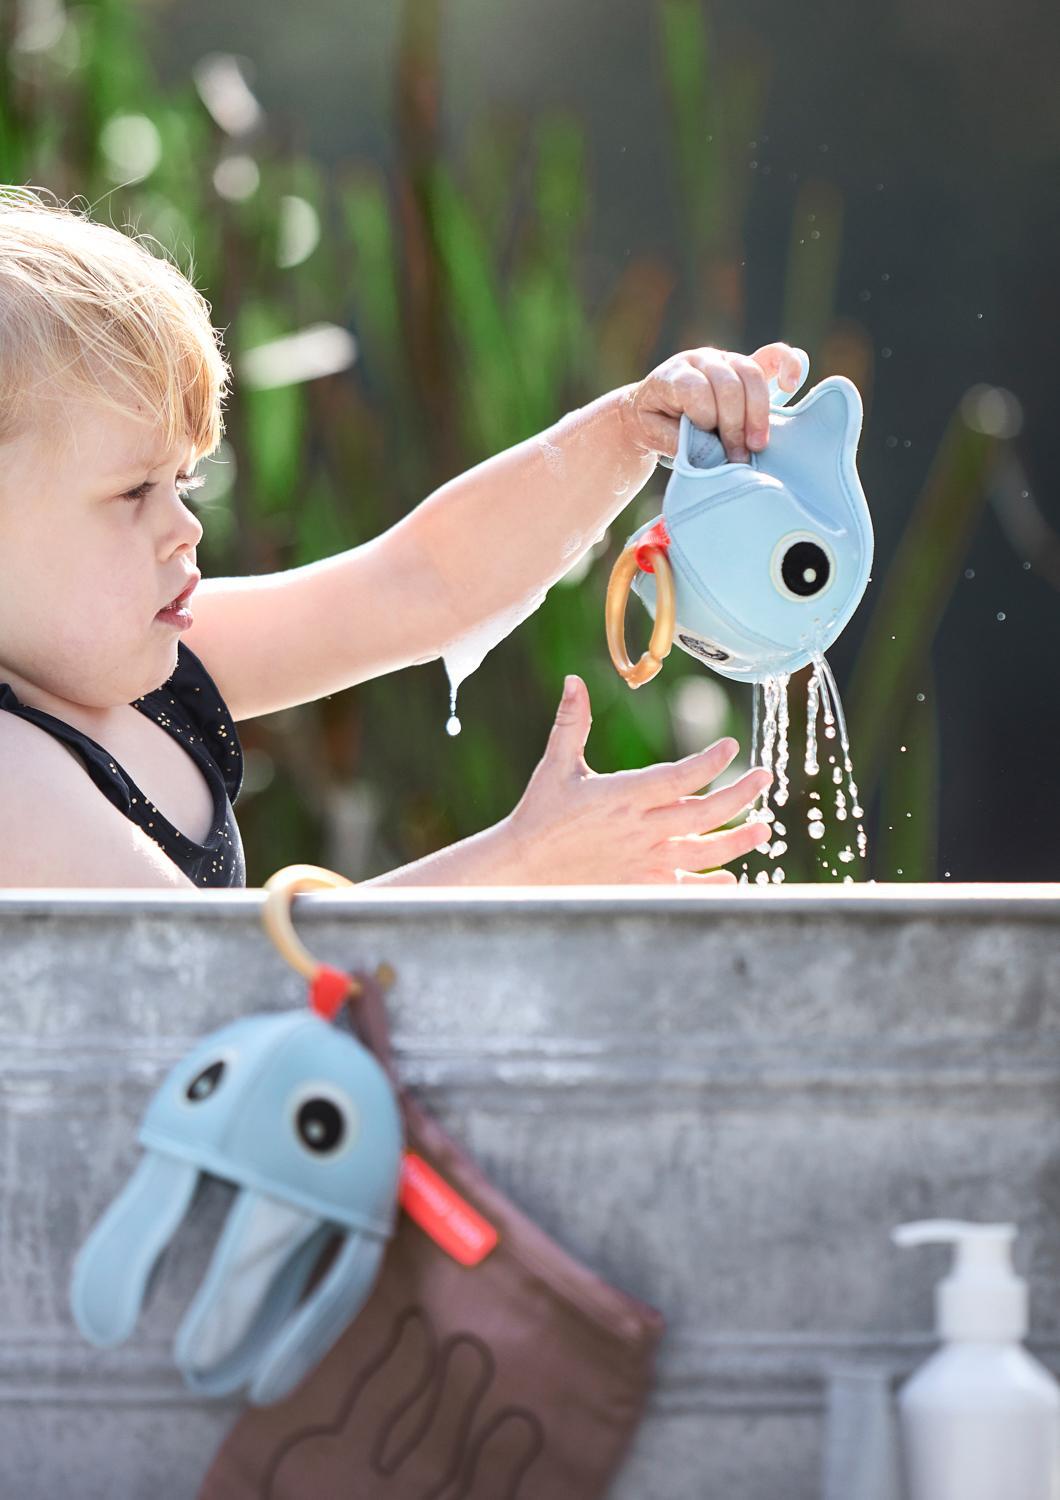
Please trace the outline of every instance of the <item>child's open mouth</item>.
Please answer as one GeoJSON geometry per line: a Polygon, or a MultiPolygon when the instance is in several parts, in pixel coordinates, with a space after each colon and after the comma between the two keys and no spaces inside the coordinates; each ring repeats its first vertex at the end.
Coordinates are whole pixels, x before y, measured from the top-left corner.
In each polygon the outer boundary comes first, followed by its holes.
{"type": "Polygon", "coordinates": [[[156,620],[182,630],[190,627],[193,622],[193,617],[188,607],[192,593],[200,580],[200,575],[196,574],[181,594],[168,605],[157,613],[156,620]]]}

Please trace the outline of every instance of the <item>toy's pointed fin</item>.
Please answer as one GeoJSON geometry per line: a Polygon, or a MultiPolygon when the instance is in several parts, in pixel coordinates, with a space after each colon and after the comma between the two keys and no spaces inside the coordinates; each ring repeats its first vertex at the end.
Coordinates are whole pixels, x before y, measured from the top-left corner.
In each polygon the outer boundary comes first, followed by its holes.
{"type": "Polygon", "coordinates": [[[323,1280],[275,1338],[259,1367],[248,1394],[251,1402],[262,1405],[278,1401],[292,1391],[324,1356],[358,1312],[371,1291],[381,1266],[387,1241],[360,1231],[351,1231],[323,1280]]]}
{"type": "Polygon", "coordinates": [[[106,1348],[120,1343],[130,1336],[140,1313],[156,1263],[186,1213],[198,1183],[198,1167],[154,1152],[146,1152],[123,1191],[110,1205],[78,1253],[72,1273],[70,1294],[73,1316],[87,1341],[106,1348]]]}
{"type": "Polygon", "coordinates": [[[187,1384],[198,1392],[217,1395],[237,1390],[250,1379],[262,1354],[303,1293],[318,1258],[333,1228],[317,1216],[246,1188],[237,1195],[203,1281],[185,1315],[175,1339],[174,1356],[187,1384]]]}

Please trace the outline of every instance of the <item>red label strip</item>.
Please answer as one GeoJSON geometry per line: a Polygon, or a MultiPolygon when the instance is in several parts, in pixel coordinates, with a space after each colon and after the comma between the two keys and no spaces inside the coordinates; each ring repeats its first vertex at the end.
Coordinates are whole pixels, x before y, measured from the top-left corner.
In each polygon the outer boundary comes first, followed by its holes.
{"type": "Polygon", "coordinates": [[[423,1158],[414,1153],[406,1153],[403,1159],[400,1198],[402,1208],[442,1249],[460,1264],[469,1267],[478,1265],[495,1248],[499,1237],[497,1229],[468,1204],[423,1158]]]}

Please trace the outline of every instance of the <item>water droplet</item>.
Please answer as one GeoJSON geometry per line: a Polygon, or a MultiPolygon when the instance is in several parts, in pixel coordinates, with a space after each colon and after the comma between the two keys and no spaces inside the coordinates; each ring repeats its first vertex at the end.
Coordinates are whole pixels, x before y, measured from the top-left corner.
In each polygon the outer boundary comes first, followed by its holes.
{"type": "Polygon", "coordinates": [[[447,721],[446,726],[446,731],[449,736],[453,737],[457,735],[461,732],[462,725],[458,717],[454,713],[447,721]]]}
{"type": "Polygon", "coordinates": [[[898,868],[896,873],[901,876],[904,872],[902,868],[898,868]]]}
{"type": "Polygon", "coordinates": [[[925,702],[925,694],[921,692],[916,694],[916,700],[919,702],[925,702]]]}
{"type": "Polygon", "coordinates": [[[974,579],[975,575],[975,570],[971,568],[967,568],[964,572],[964,577],[969,580],[974,579]]]}
{"type": "Polygon", "coordinates": [[[976,315],[977,319],[980,320],[984,317],[982,312],[978,312],[976,315]]]}
{"type": "Polygon", "coordinates": [[[903,442],[903,447],[907,449],[911,447],[911,440],[905,439],[903,442]]]}
{"type": "Polygon", "coordinates": [[[881,273],[881,280],[886,282],[890,280],[890,273],[881,273]]]}
{"type": "Polygon", "coordinates": [[[871,299],[871,292],[866,289],[859,292],[859,300],[865,302],[871,299]]]}
{"type": "Polygon", "coordinates": [[[812,229],[810,233],[810,238],[813,240],[820,240],[820,231],[816,229],[812,229]]]}
{"type": "Polygon", "coordinates": [[[1004,622],[1006,619],[1006,615],[1004,611],[999,611],[996,617],[999,622],[1004,622]]]}
{"type": "Polygon", "coordinates": [[[1023,570],[1030,570],[1032,565],[1031,565],[1030,561],[1023,561],[1022,566],[1023,570]]]}
{"type": "Polygon", "coordinates": [[[893,449],[893,448],[897,447],[898,441],[897,437],[892,435],[886,438],[886,446],[893,449]]]}
{"type": "Polygon", "coordinates": [[[904,745],[903,744],[900,748],[901,753],[906,753],[907,749],[908,748],[904,745]]]}
{"type": "Polygon", "coordinates": [[[808,832],[810,837],[816,839],[822,838],[824,833],[824,828],[822,823],[813,823],[808,826],[808,832]]]}
{"type": "Polygon", "coordinates": [[[844,863],[849,863],[853,861],[855,857],[854,853],[849,847],[839,852],[838,857],[839,860],[844,863]]]}
{"type": "Polygon", "coordinates": [[[890,358],[893,352],[890,346],[884,346],[881,350],[881,356],[884,358],[890,358]]]}
{"type": "Polygon", "coordinates": [[[756,875],[755,879],[757,884],[761,885],[765,885],[769,883],[769,874],[765,871],[759,871],[756,875]]]}

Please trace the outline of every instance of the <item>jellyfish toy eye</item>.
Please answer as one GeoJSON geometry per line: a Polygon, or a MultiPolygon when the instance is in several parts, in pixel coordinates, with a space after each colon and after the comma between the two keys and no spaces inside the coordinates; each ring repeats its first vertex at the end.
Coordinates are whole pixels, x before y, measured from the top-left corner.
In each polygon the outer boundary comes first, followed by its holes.
{"type": "Polygon", "coordinates": [[[305,1100],[298,1108],[295,1117],[295,1127],[301,1144],[314,1154],[320,1156],[331,1154],[340,1148],[348,1134],[344,1112],[334,1100],[319,1096],[315,1096],[305,1100]]]}
{"type": "Polygon", "coordinates": [[[217,1060],[199,1073],[185,1090],[185,1098],[192,1103],[199,1103],[213,1095],[221,1083],[227,1066],[223,1060],[217,1060]]]}

